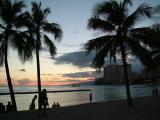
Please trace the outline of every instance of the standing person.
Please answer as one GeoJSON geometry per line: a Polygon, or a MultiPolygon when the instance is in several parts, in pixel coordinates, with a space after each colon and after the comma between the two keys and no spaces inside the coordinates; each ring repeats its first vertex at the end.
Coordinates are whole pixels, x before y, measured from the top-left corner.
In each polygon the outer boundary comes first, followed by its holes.
{"type": "Polygon", "coordinates": [[[40,104],[40,108],[39,115],[41,114],[41,109],[43,113],[43,116],[46,116],[46,106],[50,104],[48,104],[48,99],[46,89],[43,89],[41,93],[40,94],[40,102],[39,100],[40,104]]]}
{"type": "Polygon", "coordinates": [[[89,96],[90,98],[90,104],[92,101],[92,94],[91,92],[89,96]]]}

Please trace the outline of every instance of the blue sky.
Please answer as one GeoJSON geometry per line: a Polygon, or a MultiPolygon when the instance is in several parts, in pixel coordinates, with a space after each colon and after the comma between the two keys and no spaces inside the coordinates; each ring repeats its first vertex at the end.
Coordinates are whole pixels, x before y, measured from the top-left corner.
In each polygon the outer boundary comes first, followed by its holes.
{"type": "MultiPolygon", "coordinates": [[[[88,65],[91,61],[87,61],[87,65],[86,66],[81,66],[77,65],[85,62],[85,55],[84,57],[84,62],[82,58],[81,58],[79,63],[75,65],[75,59],[78,59],[79,55],[81,53],[83,46],[88,40],[100,35],[100,33],[96,31],[92,31],[87,29],[87,21],[90,17],[92,13],[92,10],[96,3],[98,3],[105,0],[23,0],[26,4],[27,5],[27,9],[30,10],[31,5],[31,1],[43,2],[42,3],[42,7],[47,8],[45,7],[50,7],[51,9],[51,13],[48,17],[48,21],[51,22],[55,22],[61,25],[61,27],[63,31],[63,36],[62,41],[58,43],[56,41],[57,51],[57,56],[56,60],[60,61],[55,61],[50,58],[48,51],[41,51],[40,53],[41,67],[41,73],[42,81],[49,82],[56,85],[57,82],[60,82],[69,83],[69,81],[76,82],[82,81],[86,81],[92,79],[93,76],[97,76],[92,74],[92,71],[94,71],[94,69],[89,67],[88,65]],[[83,78],[77,77],[67,76],[69,74],[76,74],[74,75],[80,76],[81,74],[86,75],[86,79],[83,75],[83,78]],[[69,58],[65,59],[66,56],[69,56],[69,58]],[[84,74],[85,72],[90,74],[84,74]],[[62,62],[60,62],[61,59],[62,62]],[[60,58],[58,57],[61,56],[60,58]],[[77,56],[78,53],[78,57],[77,56]]],[[[35,58],[34,58],[30,61],[23,64],[20,61],[16,51],[10,49],[9,54],[9,63],[11,76],[15,85],[24,85],[20,83],[24,83],[28,86],[30,82],[35,82],[37,78],[36,77],[36,67],[35,58]]],[[[144,2],[145,2],[153,6],[160,4],[160,0],[133,0],[133,6],[131,9],[131,11],[135,10],[137,6],[144,2]]],[[[5,83],[6,79],[4,66],[3,68],[0,68],[0,83],[5,83]]],[[[147,26],[151,25],[151,24],[156,21],[151,20],[150,21],[142,22],[137,25],[137,27],[143,26],[147,26]]]]}

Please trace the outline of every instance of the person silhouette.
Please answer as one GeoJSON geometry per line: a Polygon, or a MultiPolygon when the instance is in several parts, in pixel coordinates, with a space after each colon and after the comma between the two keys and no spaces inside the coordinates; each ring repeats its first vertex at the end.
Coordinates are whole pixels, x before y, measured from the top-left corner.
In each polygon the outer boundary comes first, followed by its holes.
{"type": "Polygon", "coordinates": [[[52,104],[52,109],[55,109],[56,107],[56,103],[54,102],[53,106],[52,104]]]}
{"type": "Polygon", "coordinates": [[[57,102],[56,106],[59,108],[60,106],[61,105],[57,102]]]}
{"type": "Polygon", "coordinates": [[[5,105],[2,104],[4,103],[0,103],[0,113],[5,113],[5,105]]]}
{"type": "Polygon", "coordinates": [[[35,108],[35,100],[37,99],[37,95],[36,94],[32,100],[31,104],[29,106],[29,110],[34,110],[35,108]]]}
{"type": "Polygon", "coordinates": [[[6,107],[6,112],[12,112],[13,111],[13,107],[11,103],[12,102],[8,102],[7,106],[6,107]]]}
{"type": "Polygon", "coordinates": [[[46,106],[48,105],[49,107],[48,100],[46,89],[43,89],[41,93],[40,94],[40,102],[39,100],[40,104],[40,108],[39,115],[41,114],[41,108],[43,112],[43,116],[47,115],[46,114],[46,106]]]}

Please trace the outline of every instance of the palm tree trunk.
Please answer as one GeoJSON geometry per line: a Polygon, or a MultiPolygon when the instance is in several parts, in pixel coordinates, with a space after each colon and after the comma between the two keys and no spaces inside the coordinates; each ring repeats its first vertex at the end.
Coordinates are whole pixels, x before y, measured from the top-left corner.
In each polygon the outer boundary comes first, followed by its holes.
{"type": "Polygon", "coordinates": [[[37,34],[36,48],[36,53],[37,67],[37,75],[38,89],[38,96],[39,94],[38,104],[39,112],[41,110],[40,99],[41,88],[41,84],[40,71],[40,65],[39,54],[39,50],[38,41],[40,40],[40,36],[38,35],[37,34]]]}
{"type": "Polygon", "coordinates": [[[16,112],[17,111],[17,107],[15,98],[14,94],[13,87],[10,75],[9,69],[7,55],[8,57],[8,37],[6,37],[6,41],[5,50],[5,67],[7,79],[9,89],[10,93],[11,100],[13,107],[13,111],[16,112]]]}
{"type": "Polygon", "coordinates": [[[128,75],[127,64],[126,60],[126,56],[125,53],[126,55],[124,48],[123,44],[122,46],[121,44],[121,53],[122,59],[124,70],[125,82],[126,88],[127,98],[128,106],[131,106],[129,107],[133,106],[132,100],[131,97],[130,88],[128,75]]]}

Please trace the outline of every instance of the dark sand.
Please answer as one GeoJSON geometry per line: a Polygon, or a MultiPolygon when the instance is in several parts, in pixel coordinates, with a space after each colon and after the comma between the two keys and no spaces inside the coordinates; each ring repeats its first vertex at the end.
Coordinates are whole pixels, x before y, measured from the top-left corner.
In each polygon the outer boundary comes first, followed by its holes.
{"type": "Polygon", "coordinates": [[[38,113],[36,109],[36,111],[22,111],[15,113],[4,114],[0,114],[0,120],[160,120],[160,96],[157,97],[153,96],[148,96],[150,97],[145,97],[137,98],[133,99],[134,103],[134,106],[132,107],[128,107],[126,103],[126,100],[122,100],[106,102],[97,103],[87,104],[78,105],[66,107],[62,107],[58,110],[56,111],[51,110],[53,109],[47,110],[47,116],[44,116],[38,117],[38,113]]]}

